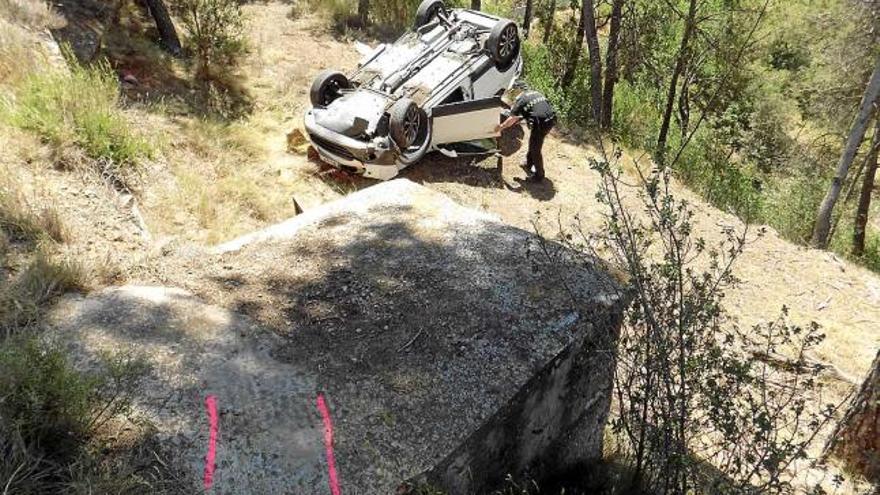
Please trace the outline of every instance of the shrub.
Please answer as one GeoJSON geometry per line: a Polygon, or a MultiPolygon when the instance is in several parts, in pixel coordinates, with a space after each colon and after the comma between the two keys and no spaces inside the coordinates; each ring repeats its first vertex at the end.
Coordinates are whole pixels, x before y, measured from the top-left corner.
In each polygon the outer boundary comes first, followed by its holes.
{"type": "Polygon", "coordinates": [[[240,57],[246,50],[244,35],[244,19],[240,4],[237,0],[182,0],[178,5],[179,15],[187,33],[188,46],[195,58],[197,78],[208,81],[218,79],[237,65],[240,57]]]}
{"type": "Polygon", "coordinates": [[[826,181],[823,176],[817,173],[810,173],[806,172],[788,177],[779,177],[772,181],[768,181],[768,186],[766,192],[766,207],[763,211],[761,220],[770,225],[784,238],[805,245],[811,237],[814,218],[825,192],[826,181]]]}
{"type": "Polygon", "coordinates": [[[634,85],[622,79],[615,85],[615,89],[612,122],[614,135],[628,146],[641,149],[650,149],[655,145],[654,138],[659,132],[660,115],[657,107],[651,103],[652,98],[646,96],[657,90],[634,85]]]}
{"type": "MultiPolygon", "coordinates": [[[[760,217],[763,206],[763,197],[760,190],[761,178],[750,162],[734,162],[728,147],[718,140],[718,135],[708,128],[701,128],[694,136],[690,143],[683,149],[679,158],[674,165],[676,176],[698,192],[712,204],[718,208],[732,212],[747,220],[751,220],[760,217]]],[[[680,133],[670,138],[671,149],[676,150],[680,149],[680,133]]],[[[675,157],[675,151],[669,154],[675,157]]]]}
{"type": "Polygon", "coordinates": [[[84,373],[73,369],[60,346],[29,336],[17,336],[0,341],[0,453],[0,477],[7,493],[72,493],[71,485],[82,484],[85,493],[129,493],[136,485],[131,477],[110,476],[101,470],[101,448],[96,449],[98,439],[97,432],[110,418],[127,414],[134,392],[146,370],[142,361],[128,356],[102,356],[102,368],[92,373],[84,373]],[[128,489],[104,491],[101,486],[128,489]]]}
{"type": "Polygon", "coordinates": [[[118,80],[107,62],[88,67],[73,64],[69,72],[49,71],[30,76],[6,103],[3,116],[11,125],[34,132],[58,149],[73,145],[79,148],[90,158],[96,162],[95,166],[103,173],[125,184],[140,159],[151,156],[152,150],[149,144],[133,130],[119,108],[118,80]]]}
{"type": "MultiPolygon", "coordinates": [[[[602,176],[598,198],[605,208],[604,228],[597,235],[580,230],[560,233],[559,242],[591,255],[583,258],[588,267],[596,263],[597,251],[606,254],[612,266],[627,274],[628,290],[634,299],[627,311],[615,353],[617,365],[614,391],[617,406],[612,422],[632,466],[635,483],[658,494],[719,493],[789,493],[793,465],[808,459],[808,448],[837,408],[819,403],[821,387],[818,376],[822,369],[806,357],[824,338],[815,323],[803,328],[788,322],[786,307],[780,316],[743,332],[728,316],[722,304],[726,290],[738,284],[732,268],[751,237],[746,230],[725,229],[724,240],[713,246],[692,234],[693,209],[670,193],[670,172],[656,170],[640,179],[637,187],[623,184],[618,166],[605,157],[590,164],[602,176]],[[636,209],[621,199],[631,186],[642,202],[636,209]]],[[[560,250],[544,244],[542,261],[557,266],[560,250]]]]}
{"type": "Polygon", "coordinates": [[[866,244],[864,253],[860,261],[868,268],[876,272],[880,272],[880,235],[874,234],[869,234],[866,240],[866,244]]]}

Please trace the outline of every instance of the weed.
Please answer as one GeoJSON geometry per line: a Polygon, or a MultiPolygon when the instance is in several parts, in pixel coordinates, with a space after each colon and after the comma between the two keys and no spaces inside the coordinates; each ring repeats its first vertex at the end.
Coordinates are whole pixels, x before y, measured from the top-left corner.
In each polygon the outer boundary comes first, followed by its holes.
{"type": "Polygon", "coordinates": [[[134,132],[119,109],[119,98],[117,78],[107,63],[98,63],[90,68],[73,64],[69,72],[51,71],[32,75],[25,80],[13,97],[6,102],[2,115],[10,125],[33,132],[57,149],[76,146],[95,162],[94,166],[111,178],[126,184],[139,161],[152,155],[152,148],[145,140],[134,132]]]}
{"type": "Polygon", "coordinates": [[[5,167],[0,169],[4,176],[0,180],[0,231],[4,232],[8,241],[13,241],[35,243],[45,239],[60,243],[68,242],[71,237],[70,232],[55,207],[47,206],[38,209],[29,204],[22,193],[18,184],[10,178],[9,170],[5,167]]]}
{"type": "Polygon", "coordinates": [[[46,303],[55,297],[67,291],[87,288],[89,279],[88,273],[81,264],[68,259],[55,259],[39,249],[31,262],[0,290],[0,330],[4,330],[7,336],[16,330],[37,323],[46,303]]]}
{"type": "Polygon", "coordinates": [[[98,432],[112,418],[127,416],[135,390],[147,370],[144,361],[130,356],[101,356],[101,367],[90,373],[78,372],[69,362],[63,349],[55,343],[29,336],[20,335],[0,341],[0,428],[0,450],[5,454],[0,460],[0,477],[7,493],[127,493],[154,493],[147,479],[133,468],[139,464],[153,463],[146,452],[133,448],[114,453],[102,442],[98,432]],[[125,462],[121,467],[112,462],[117,458],[125,462]]]}
{"type": "Polygon", "coordinates": [[[39,216],[35,215],[19,191],[8,184],[0,184],[0,229],[5,233],[8,240],[13,241],[19,241],[34,242],[43,237],[44,233],[40,226],[39,216]]]}

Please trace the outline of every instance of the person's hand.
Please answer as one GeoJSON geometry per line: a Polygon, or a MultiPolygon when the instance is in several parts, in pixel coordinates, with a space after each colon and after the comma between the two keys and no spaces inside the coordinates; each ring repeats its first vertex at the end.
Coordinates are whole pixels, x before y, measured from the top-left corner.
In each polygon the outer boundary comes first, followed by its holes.
{"type": "Polygon", "coordinates": [[[495,132],[499,132],[502,131],[503,128],[501,124],[499,124],[495,126],[495,132]]]}

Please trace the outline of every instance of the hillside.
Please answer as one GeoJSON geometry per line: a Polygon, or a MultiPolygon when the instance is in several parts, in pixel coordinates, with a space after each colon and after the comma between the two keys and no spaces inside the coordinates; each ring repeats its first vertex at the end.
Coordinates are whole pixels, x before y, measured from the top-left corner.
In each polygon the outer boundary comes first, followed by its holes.
{"type": "MultiPolygon", "coordinates": [[[[250,48],[239,69],[238,94],[250,109],[234,118],[217,118],[200,113],[197,92],[184,81],[192,68],[157,51],[138,52],[150,32],[141,14],[123,11],[120,32],[108,33],[104,47],[116,74],[133,76],[123,85],[122,118],[155,149],[122,188],[110,173],[96,173],[92,158],[77,155],[68,142],[62,147],[31,132],[0,123],[0,208],[0,226],[21,224],[9,214],[14,204],[24,218],[47,218],[44,213],[51,210],[64,231],[55,240],[0,239],[0,275],[12,288],[35,258],[42,255],[79,266],[81,280],[66,287],[80,292],[124,284],[174,284],[187,279],[189,291],[200,293],[184,271],[194,253],[295,215],[294,200],[306,211],[376,183],[345,175],[287,148],[287,133],[299,126],[308,102],[308,87],[316,73],[326,68],[352,69],[358,58],[352,38],[333,32],[323,18],[301,12],[294,17],[287,2],[273,1],[245,5],[245,31],[250,48]]],[[[727,293],[726,307],[743,328],[775,318],[785,305],[795,323],[819,322],[827,337],[813,357],[833,367],[825,376],[834,400],[841,400],[868,370],[880,344],[880,275],[829,253],[797,246],[771,230],[748,245],[735,270],[742,283],[727,293]]],[[[576,216],[586,230],[602,228],[603,208],[595,199],[601,179],[587,164],[599,155],[591,135],[559,128],[548,137],[545,149],[546,182],[520,182],[525,146],[504,159],[500,172],[494,158],[478,162],[432,155],[401,173],[401,177],[447,195],[460,204],[492,214],[504,223],[551,238],[572,226],[576,216]]],[[[697,212],[695,232],[710,243],[722,239],[722,229],[745,227],[737,217],[714,207],[683,186],[676,185],[675,195],[687,199],[697,212]]],[[[43,28],[65,19],[37,22],[16,20],[0,24],[0,39],[22,39],[33,53],[55,51],[43,28]]],[[[637,150],[625,150],[622,163],[632,176],[636,166],[647,170],[651,162],[637,150]]],[[[47,304],[66,288],[50,284],[39,304],[47,304]]],[[[635,210],[640,204],[633,190],[624,198],[635,210]]],[[[56,56],[37,64],[64,66],[56,56]]],[[[27,323],[39,320],[37,308],[27,323]]]]}

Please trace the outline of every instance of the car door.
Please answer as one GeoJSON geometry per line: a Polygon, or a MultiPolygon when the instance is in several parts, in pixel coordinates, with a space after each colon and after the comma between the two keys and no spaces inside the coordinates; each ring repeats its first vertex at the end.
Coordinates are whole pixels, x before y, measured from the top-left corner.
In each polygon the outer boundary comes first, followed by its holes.
{"type": "Polygon", "coordinates": [[[434,107],[431,114],[432,126],[432,144],[435,145],[475,140],[499,136],[496,128],[500,122],[500,116],[504,106],[500,97],[493,97],[483,99],[445,104],[434,107]]]}

